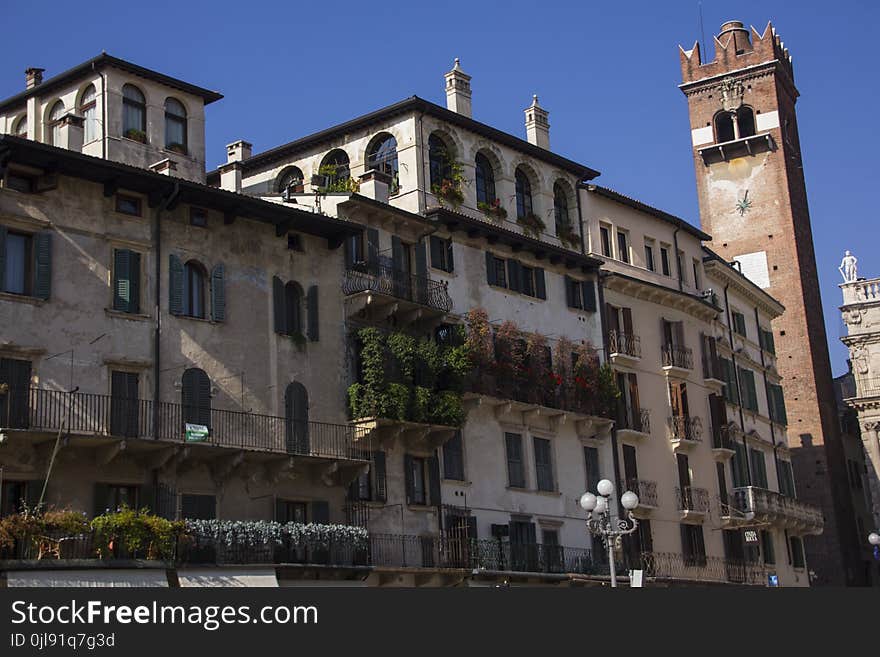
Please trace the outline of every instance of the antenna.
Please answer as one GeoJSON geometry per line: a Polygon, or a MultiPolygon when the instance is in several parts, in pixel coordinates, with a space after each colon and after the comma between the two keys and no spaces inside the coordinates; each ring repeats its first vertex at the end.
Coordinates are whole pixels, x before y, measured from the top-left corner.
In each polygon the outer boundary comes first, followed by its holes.
{"type": "Polygon", "coordinates": [[[706,46],[705,43],[704,26],[702,6],[702,1],[698,2],[699,19],[699,23],[701,39],[701,56],[704,57],[706,56],[705,50],[706,46]]]}

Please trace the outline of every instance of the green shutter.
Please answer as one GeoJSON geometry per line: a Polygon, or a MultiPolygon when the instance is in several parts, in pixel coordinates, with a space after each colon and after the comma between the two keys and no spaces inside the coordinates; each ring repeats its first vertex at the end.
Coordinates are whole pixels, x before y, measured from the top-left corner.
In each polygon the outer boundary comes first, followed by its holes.
{"type": "Polygon", "coordinates": [[[423,239],[420,239],[414,246],[416,275],[424,279],[428,277],[425,243],[423,239]]]}
{"type": "Polygon", "coordinates": [[[307,331],[309,340],[315,342],[319,341],[318,287],[315,285],[309,287],[306,297],[307,309],[307,331]]]}
{"type": "Polygon", "coordinates": [[[521,289],[521,270],[520,263],[514,259],[507,260],[507,267],[508,289],[519,292],[521,289]]]}
{"type": "Polygon", "coordinates": [[[451,238],[448,240],[446,240],[446,271],[450,273],[454,271],[453,240],[451,238]]]}
{"type": "Polygon", "coordinates": [[[273,300],[273,310],[274,332],[281,334],[286,334],[286,322],[285,303],[284,286],[282,282],[277,276],[273,276],[272,282],[273,300]]]}
{"type": "Polygon", "coordinates": [[[113,306],[114,310],[128,313],[130,310],[130,251],[126,249],[114,249],[113,278],[113,287],[114,293],[113,306]]]}
{"type": "Polygon", "coordinates": [[[441,502],[440,471],[438,458],[435,454],[428,459],[429,488],[430,500],[430,504],[434,506],[440,506],[441,502]]]}
{"type": "Polygon", "coordinates": [[[140,313],[140,276],[141,254],[137,252],[129,251],[129,312],[137,314],[140,313]]]}
{"type": "Polygon", "coordinates": [[[4,226],[0,226],[0,291],[5,291],[5,274],[6,268],[5,264],[6,258],[6,240],[8,229],[4,226]]]}
{"type": "Polygon", "coordinates": [[[42,232],[35,235],[34,239],[35,243],[35,275],[34,296],[38,298],[46,300],[49,298],[51,289],[51,233],[47,232],[42,232]]]}
{"type": "Polygon", "coordinates": [[[379,259],[379,234],[377,229],[371,228],[367,228],[366,232],[367,234],[367,263],[374,266],[378,265],[379,259]]]}
{"type": "Polygon", "coordinates": [[[403,246],[399,237],[395,235],[391,235],[392,253],[392,262],[394,271],[399,271],[402,269],[403,255],[403,246]]]}
{"type": "Polygon", "coordinates": [[[490,285],[497,285],[496,273],[495,266],[495,258],[492,253],[487,251],[485,255],[486,255],[486,260],[487,282],[490,285]]]}
{"type": "Polygon", "coordinates": [[[583,302],[584,310],[591,312],[595,312],[597,308],[595,285],[592,280],[586,280],[581,282],[581,286],[583,295],[583,302]]]}
{"type": "Polygon", "coordinates": [[[211,307],[211,315],[213,320],[219,322],[225,321],[226,317],[225,271],[224,264],[218,264],[212,269],[210,281],[211,307]]]}
{"type": "Polygon", "coordinates": [[[169,254],[169,313],[175,315],[183,315],[183,303],[184,271],[183,263],[175,254],[169,254]]]}
{"type": "Polygon", "coordinates": [[[544,268],[535,268],[534,272],[535,276],[535,289],[537,298],[544,300],[547,298],[546,290],[545,273],[544,268]]]}
{"type": "Polygon", "coordinates": [[[575,307],[573,303],[574,296],[573,295],[573,280],[568,276],[564,274],[564,281],[565,295],[567,307],[571,308],[575,307]]]}

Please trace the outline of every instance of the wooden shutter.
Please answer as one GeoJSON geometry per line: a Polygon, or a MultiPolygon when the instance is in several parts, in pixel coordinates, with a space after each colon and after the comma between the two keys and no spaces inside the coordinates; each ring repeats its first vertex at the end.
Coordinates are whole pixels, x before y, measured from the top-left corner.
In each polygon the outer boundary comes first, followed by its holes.
{"type": "Polygon", "coordinates": [[[440,472],[439,459],[435,453],[428,460],[429,494],[430,504],[434,506],[441,506],[441,501],[440,472]]]}
{"type": "Polygon", "coordinates": [[[513,291],[521,291],[521,270],[520,263],[514,259],[507,260],[508,288],[513,291]]]}
{"type": "Polygon", "coordinates": [[[344,242],[344,262],[346,270],[350,270],[355,261],[354,246],[356,237],[348,236],[344,242]]]}
{"type": "MultiPolygon", "coordinates": [[[[605,306],[606,314],[606,320],[608,331],[620,332],[619,317],[618,308],[609,303],[606,302],[605,306]]],[[[622,348],[619,344],[618,349],[622,348]]]]}
{"type": "Polygon", "coordinates": [[[283,282],[277,276],[273,276],[272,284],[273,296],[273,307],[274,329],[275,333],[283,334],[287,333],[286,323],[285,302],[285,291],[283,282]]]}
{"type": "Polygon", "coordinates": [[[424,279],[428,277],[427,263],[425,243],[424,239],[420,239],[414,246],[415,263],[416,275],[424,279]]]}
{"type": "Polygon", "coordinates": [[[568,308],[576,307],[574,303],[573,286],[573,279],[566,275],[564,275],[564,282],[566,303],[568,308]]]}
{"type": "Polygon", "coordinates": [[[211,315],[213,320],[219,322],[225,321],[226,315],[225,273],[225,268],[223,264],[216,264],[212,270],[210,281],[211,307],[211,315]]]}
{"type": "Polygon", "coordinates": [[[274,521],[281,523],[285,523],[288,521],[287,514],[287,502],[284,500],[276,497],[274,504],[274,521]]]}
{"type": "Polygon", "coordinates": [[[584,452],[586,475],[586,480],[587,490],[594,491],[597,484],[600,479],[600,471],[598,449],[593,447],[584,446],[584,452]]]}
{"type": "Polygon", "coordinates": [[[581,286],[583,297],[583,309],[589,312],[593,312],[597,311],[596,292],[594,282],[591,280],[586,280],[581,282],[581,286]]]}
{"type": "Polygon", "coordinates": [[[306,298],[307,308],[307,320],[308,324],[307,329],[309,340],[315,342],[319,341],[319,322],[318,299],[318,287],[315,285],[309,287],[306,298]]]}
{"type": "Polygon", "coordinates": [[[720,462],[716,464],[716,468],[719,490],[719,499],[722,504],[727,505],[728,503],[728,494],[726,482],[725,467],[724,463],[720,462]]]}
{"type": "Polygon", "coordinates": [[[6,268],[5,264],[6,258],[6,241],[8,230],[5,226],[0,226],[0,291],[5,291],[5,276],[6,268]]]}
{"type": "Polygon", "coordinates": [[[29,407],[30,399],[31,362],[26,360],[2,358],[0,362],[0,384],[8,384],[8,389],[6,393],[0,393],[0,427],[25,429],[29,427],[30,413],[29,407]]]}
{"type": "Polygon", "coordinates": [[[543,268],[534,268],[535,292],[538,299],[546,300],[547,296],[546,291],[545,272],[543,268]]]}
{"type": "Polygon", "coordinates": [[[453,240],[451,238],[445,241],[446,253],[446,271],[450,273],[454,271],[453,240]]]}
{"type": "Polygon", "coordinates": [[[311,522],[317,524],[329,524],[330,520],[329,506],[329,502],[320,500],[316,500],[311,503],[311,516],[312,514],[311,522]]]}
{"type": "Polygon", "coordinates": [[[387,501],[386,475],[386,456],[384,451],[377,451],[373,453],[373,464],[375,468],[374,478],[375,492],[375,496],[377,500],[383,502],[387,501]]]}
{"type": "Polygon", "coordinates": [[[636,455],[636,449],[631,445],[624,444],[622,447],[624,464],[624,472],[627,482],[638,479],[638,475],[636,455]]]}
{"type": "Polygon", "coordinates": [[[405,454],[403,459],[405,482],[405,500],[407,504],[411,504],[413,502],[414,494],[413,466],[413,457],[409,454],[405,454]]]}
{"type": "Polygon", "coordinates": [[[169,254],[169,312],[174,315],[183,315],[183,310],[184,267],[181,260],[175,254],[169,254]]]}
{"type": "Polygon", "coordinates": [[[432,235],[429,237],[430,251],[430,256],[431,266],[438,269],[445,269],[443,258],[443,241],[437,235],[432,235]]]}
{"type": "Polygon", "coordinates": [[[113,309],[124,312],[130,312],[130,256],[131,252],[125,249],[114,249],[113,277],[113,309]]]}
{"type": "Polygon", "coordinates": [[[379,233],[377,229],[371,228],[367,228],[366,232],[367,236],[367,264],[374,268],[378,266],[379,260],[379,233]]]}
{"type": "Polygon", "coordinates": [[[497,285],[496,273],[495,266],[495,257],[492,253],[487,251],[485,255],[486,255],[486,261],[487,283],[490,285],[497,285]]]}
{"type": "Polygon", "coordinates": [[[630,402],[630,406],[634,414],[640,413],[640,405],[639,396],[637,375],[634,373],[629,373],[628,378],[630,402]]]}
{"type": "Polygon", "coordinates": [[[51,232],[42,232],[34,235],[35,253],[35,273],[34,296],[45,300],[49,298],[51,289],[51,232]]]}

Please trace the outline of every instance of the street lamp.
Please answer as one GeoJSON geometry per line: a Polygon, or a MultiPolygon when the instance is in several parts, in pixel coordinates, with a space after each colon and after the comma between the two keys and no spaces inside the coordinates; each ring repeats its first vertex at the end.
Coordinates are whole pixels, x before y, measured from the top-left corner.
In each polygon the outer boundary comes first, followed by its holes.
{"type": "Polygon", "coordinates": [[[631,512],[638,507],[639,501],[637,495],[630,491],[623,492],[620,501],[626,512],[626,519],[615,518],[611,508],[610,499],[614,491],[614,484],[605,478],[597,483],[598,496],[588,491],[583,494],[580,499],[580,505],[588,514],[587,522],[589,530],[593,535],[601,537],[608,551],[611,583],[612,587],[617,587],[614,550],[620,548],[623,536],[631,534],[637,530],[638,521],[631,512]]]}

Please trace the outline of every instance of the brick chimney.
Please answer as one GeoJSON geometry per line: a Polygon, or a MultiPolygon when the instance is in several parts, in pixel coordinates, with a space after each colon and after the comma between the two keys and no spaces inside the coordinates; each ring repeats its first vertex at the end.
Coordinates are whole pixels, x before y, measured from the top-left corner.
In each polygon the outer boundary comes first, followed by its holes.
{"type": "Polygon", "coordinates": [[[243,140],[239,140],[227,145],[227,163],[238,162],[248,159],[252,156],[252,144],[243,140]]]}
{"type": "Polygon", "coordinates": [[[533,95],[533,100],[531,105],[524,110],[526,119],[525,123],[528,142],[546,150],[550,149],[548,111],[542,108],[539,104],[537,95],[533,95]]]}
{"type": "Polygon", "coordinates": [[[471,77],[462,71],[459,58],[455,58],[453,69],[445,74],[447,103],[447,108],[468,118],[472,118],[471,89],[470,83],[471,77]]]}
{"type": "Polygon", "coordinates": [[[42,68],[32,68],[25,69],[26,81],[26,89],[29,90],[34,88],[42,83],[43,79],[43,72],[46,70],[42,68]]]}

